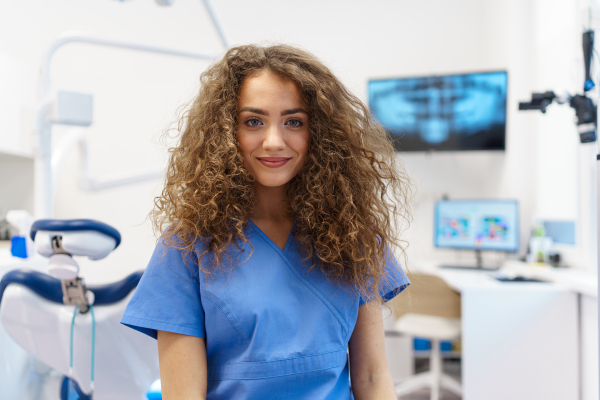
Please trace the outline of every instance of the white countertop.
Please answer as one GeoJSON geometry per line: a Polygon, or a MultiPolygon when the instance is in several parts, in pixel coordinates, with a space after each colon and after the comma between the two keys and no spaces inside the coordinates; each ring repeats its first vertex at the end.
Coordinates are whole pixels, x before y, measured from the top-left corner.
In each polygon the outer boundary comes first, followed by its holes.
{"type": "Polygon", "coordinates": [[[590,272],[572,268],[556,268],[546,265],[541,266],[528,264],[523,262],[511,260],[504,263],[501,269],[496,271],[488,270],[477,270],[445,269],[439,268],[437,263],[421,263],[413,267],[413,271],[432,274],[440,277],[454,290],[461,292],[465,290],[486,290],[490,289],[499,290],[512,288],[516,285],[534,290],[546,290],[548,286],[535,283],[521,282],[501,282],[495,279],[496,274],[507,276],[522,276],[528,278],[538,279],[551,282],[564,288],[585,295],[593,297],[598,297],[598,276],[590,272]]]}
{"type": "Polygon", "coordinates": [[[574,268],[555,268],[547,265],[537,266],[518,261],[508,261],[502,266],[502,271],[512,272],[523,276],[533,278],[550,281],[576,292],[593,297],[598,297],[598,275],[592,272],[574,268]]]}

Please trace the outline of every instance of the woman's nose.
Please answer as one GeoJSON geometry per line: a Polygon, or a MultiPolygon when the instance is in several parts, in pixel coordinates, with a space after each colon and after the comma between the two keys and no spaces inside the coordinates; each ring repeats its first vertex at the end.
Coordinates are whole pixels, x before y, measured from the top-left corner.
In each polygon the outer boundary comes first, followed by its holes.
{"type": "Polygon", "coordinates": [[[283,134],[279,126],[273,125],[266,130],[266,135],[263,144],[263,148],[266,150],[282,150],[286,146],[283,134]]]}

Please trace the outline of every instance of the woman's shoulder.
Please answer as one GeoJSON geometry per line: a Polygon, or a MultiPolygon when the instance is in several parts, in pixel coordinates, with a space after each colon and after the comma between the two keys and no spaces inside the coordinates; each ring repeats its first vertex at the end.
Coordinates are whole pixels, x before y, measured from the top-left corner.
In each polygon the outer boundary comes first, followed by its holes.
{"type": "Polygon", "coordinates": [[[206,274],[211,275],[227,270],[239,263],[242,260],[247,260],[253,252],[253,246],[250,242],[251,237],[247,231],[244,236],[248,240],[235,239],[225,245],[219,244],[225,240],[215,242],[213,237],[208,235],[194,235],[179,231],[165,229],[157,241],[153,256],[152,258],[157,260],[166,256],[186,265],[191,265],[195,271],[202,271],[206,274]],[[218,251],[214,251],[215,247],[219,247],[218,251]]]}
{"type": "Polygon", "coordinates": [[[198,254],[206,251],[211,238],[206,235],[196,235],[182,230],[176,229],[170,226],[163,230],[161,234],[157,239],[155,249],[161,252],[175,252],[183,254],[192,253],[198,254]]]}

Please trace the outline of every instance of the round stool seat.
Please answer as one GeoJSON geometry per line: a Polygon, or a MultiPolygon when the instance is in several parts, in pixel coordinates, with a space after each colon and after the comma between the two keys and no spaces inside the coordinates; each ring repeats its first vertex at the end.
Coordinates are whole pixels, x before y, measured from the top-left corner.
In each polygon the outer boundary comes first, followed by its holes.
{"type": "Polygon", "coordinates": [[[395,324],[395,330],[401,333],[411,336],[428,338],[443,341],[450,341],[460,337],[461,329],[461,323],[459,318],[446,318],[421,314],[407,313],[398,319],[395,324]]]}

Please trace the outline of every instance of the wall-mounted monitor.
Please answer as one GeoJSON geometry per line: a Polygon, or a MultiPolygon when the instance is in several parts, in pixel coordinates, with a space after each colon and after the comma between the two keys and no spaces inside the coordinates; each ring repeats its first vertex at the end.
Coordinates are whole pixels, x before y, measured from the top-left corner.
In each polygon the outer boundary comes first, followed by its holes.
{"type": "Polygon", "coordinates": [[[436,150],[445,151],[468,150],[505,150],[506,128],[507,71],[503,71],[462,74],[370,80],[368,84],[369,106],[373,115],[385,128],[390,135],[397,151],[427,151],[436,150]]]}
{"type": "Polygon", "coordinates": [[[436,202],[434,224],[434,243],[436,247],[443,248],[516,252],[519,245],[519,230],[518,203],[514,200],[445,200],[436,202]]]}

